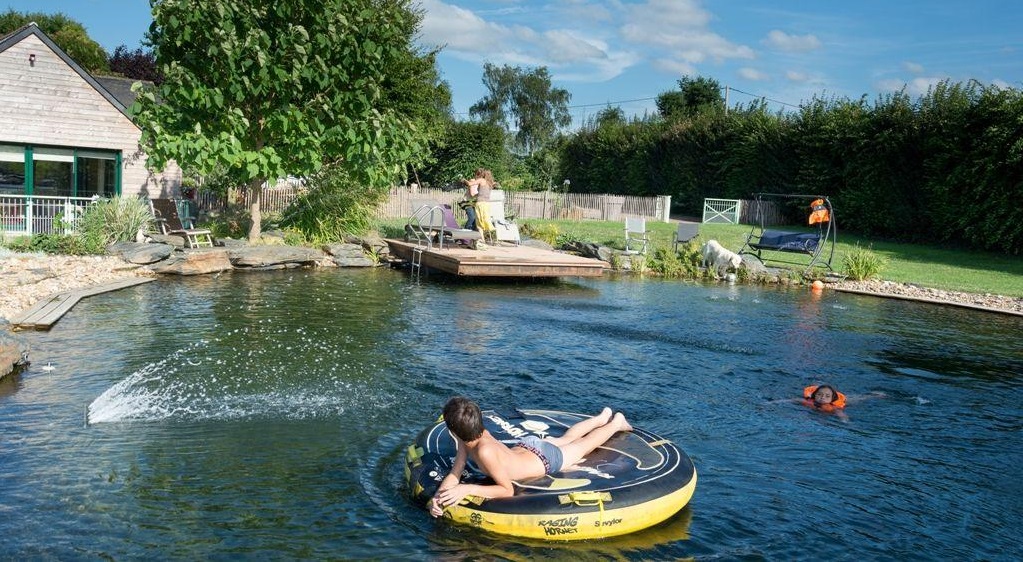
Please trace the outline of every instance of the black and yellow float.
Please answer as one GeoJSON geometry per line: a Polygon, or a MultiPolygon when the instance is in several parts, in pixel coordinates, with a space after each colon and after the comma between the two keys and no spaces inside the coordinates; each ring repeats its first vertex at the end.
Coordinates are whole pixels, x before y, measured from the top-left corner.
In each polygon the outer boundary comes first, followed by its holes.
{"type": "MultiPolygon", "coordinates": [[[[444,517],[494,533],[547,540],[572,540],[608,537],[634,532],[658,524],[681,510],[689,501],[695,490],[697,474],[691,459],[672,442],[637,428],[630,432],[619,432],[580,462],[551,475],[515,483],[516,492],[513,497],[488,500],[471,496],[445,510],[444,517]]],[[[456,443],[441,420],[420,433],[406,453],[405,477],[413,500],[426,508],[443,478],[449,473],[456,453],[456,443]]],[[[520,410],[500,412],[483,410],[484,426],[497,440],[510,444],[527,435],[560,436],[570,426],[588,417],[581,414],[544,410],[520,410]]],[[[461,482],[484,484],[493,483],[469,461],[461,482]]]]}

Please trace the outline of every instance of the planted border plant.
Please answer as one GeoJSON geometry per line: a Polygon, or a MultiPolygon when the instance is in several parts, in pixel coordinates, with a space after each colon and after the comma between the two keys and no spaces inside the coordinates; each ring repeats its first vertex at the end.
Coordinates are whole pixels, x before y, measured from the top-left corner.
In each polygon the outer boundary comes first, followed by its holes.
{"type": "Polygon", "coordinates": [[[878,277],[887,264],[887,260],[877,254],[868,248],[863,248],[857,245],[856,247],[845,255],[843,260],[845,273],[849,279],[858,281],[874,279],[878,277]]]}
{"type": "Polygon", "coordinates": [[[97,241],[102,248],[111,243],[122,241],[134,241],[139,232],[151,232],[153,228],[153,218],[148,204],[139,198],[116,196],[108,199],[99,199],[84,208],[76,224],[76,232],[85,239],[97,241]]]}
{"type": "Polygon", "coordinates": [[[386,196],[386,191],[360,183],[341,167],[334,166],[323,169],[307,180],[308,191],[294,200],[281,215],[281,227],[301,232],[311,242],[319,244],[343,241],[348,234],[363,234],[373,226],[373,213],[386,196]]]}

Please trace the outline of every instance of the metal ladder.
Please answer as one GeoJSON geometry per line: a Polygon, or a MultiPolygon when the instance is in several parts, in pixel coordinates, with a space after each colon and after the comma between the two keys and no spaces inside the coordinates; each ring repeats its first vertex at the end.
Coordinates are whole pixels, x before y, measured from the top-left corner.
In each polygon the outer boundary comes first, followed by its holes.
{"type": "MultiPolygon", "coordinates": [[[[412,250],[410,269],[411,275],[417,279],[421,277],[423,253],[425,249],[433,249],[432,234],[427,232],[427,228],[424,224],[429,225],[431,231],[438,225],[443,225],[443,212],[439,205],[423,205],[417,209],[408,220],[405,227],[408,241],[414,238],[416,245],[412,250]]],[[[443,235],[438,237],[438,244],[443,248],[443,235]]]]}
{"type": "Polygon", "coordinates": [[[419,245],[412,249],[411,263],[410,266],[411,275],[415,277],[418,281],[421,275],[423,252],[425,248],[419,245]]]}

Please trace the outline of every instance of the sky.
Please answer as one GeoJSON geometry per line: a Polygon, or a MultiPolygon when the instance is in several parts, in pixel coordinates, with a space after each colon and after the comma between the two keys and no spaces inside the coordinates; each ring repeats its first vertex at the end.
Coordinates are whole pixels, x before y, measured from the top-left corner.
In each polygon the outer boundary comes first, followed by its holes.
{"type": "MultiPolygon", "coordinates": [[[[575,127],[607,106],[621,107],[627,116],[656,112],[656,95],[676,89],[681,76],[713,78],[726,88],[730,105],[765,99],[772,110],[792,110],[815,97],[875,100],[881,95],[904,89],[915,98],[943,79],[961,83],[972,79],[1001,87],[1023,88],[1023,3],[1016,0],[812,0],[417,0],[425,15],[419,41],[424,47],[442,47],[438,66],[452,89],[454,113],[467,119],[469,107],[487,94],[481,78],[484,63],[549,69],[554,85],[571,93],[570,109],[575,127]]],[[[91,37],[110,52],[119,45],[138,48],[151,21],[148,0],[0,0],[0,9],[65,14],[85,25],[91,37]]]]}

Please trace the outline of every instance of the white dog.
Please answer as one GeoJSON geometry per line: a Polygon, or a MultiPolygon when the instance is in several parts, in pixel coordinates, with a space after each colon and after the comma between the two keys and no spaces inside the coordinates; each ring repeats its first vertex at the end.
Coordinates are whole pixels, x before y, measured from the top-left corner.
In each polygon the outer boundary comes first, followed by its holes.
{"type": "Polygon", "coordinates": [[[717,241],[712,239],[706,242],[702,248],[702,265],[706,267],[712,267],[720,274],[724,268],[725,271],[730,267],[737,270],[742,264],[742,260],[739,255],[721,246],[717,241]]]}

